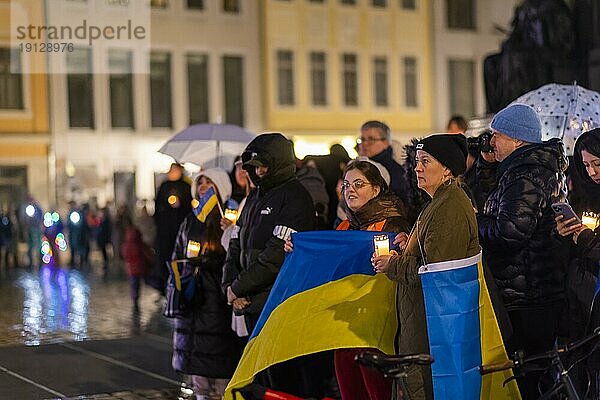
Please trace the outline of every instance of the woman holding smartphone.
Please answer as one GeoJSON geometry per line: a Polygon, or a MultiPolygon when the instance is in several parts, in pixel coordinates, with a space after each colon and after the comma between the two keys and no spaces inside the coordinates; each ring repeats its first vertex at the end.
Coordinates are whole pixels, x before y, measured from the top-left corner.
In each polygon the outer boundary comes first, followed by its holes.
{"type": "MultiPolygon", "coordinates": [[[[430,353],[429,349],[423,293],[418,273],[419,267],[425,264],[461,259],[477,255],[480,251],[477,225],[474,208],[466,194],[460,186],[457,177],[466,171],[467,145],[465,137],[460,134],[437,134],[428,136],[416,144],[416,165],[415,170],[419,187],[429,195],[431,201],[419,215],[410,235],[400,235],[395,239],[400,242],[401,253],[381,256],[373,255],[372,262],[376,272],[383,273],[390,279],[398,282],[398,307],[400,315],[399,324],[399,354],[430,353]]],[[[415,366],[409,370],[408,387],[412,399],[433,399],[433,387],[430,367],[415,366]]]]}
{"type": "MultiPolygon", "coordinates": [[[[561,215],[556,217],[557,231],[561,236],[572,239],[572,260],[567,276],[567,287],[569,330],[569,336],[572,341],[580,338],[600,325],[600,302],[597,291],[598,275],[600,267],[600,228],[597,223],[594,230],[578,221],[578,217],[566,218],[561,215]]],[[[574,164],[577,173],[584,178],[583,184],[591,186],[596,184],[600,189],[600,127],[580,135],[575,145],[574,164]]],[[[595,353],[588,359],[587,366],[591,373],[591,385],[590,389],[593,399],[600,399],[600,354],[595,353]]],[[[580,383],[584,391],[588,380],[584,378],[580,383]]],[[[596,208],[600,207],[600,199],[596,198],[596,208]]]]}
{"type": "MultiPolygon", "coordinates": [[[[390,176],[385,167],[364,157],[349,162],[343,174],[342,191],[342,205],[348,218],[340,223],[336,230],[360,230],[379,231],[395,233],[405,232],[410,229],[405,207],[400,199],[389,191],[390,176]]],[[[392,389],[391,380],[383,377],[380,373],[362,366],[353,360],[356,355],[366,350],[377,351],[376,349],[356,348],[349,349],[338,349],[334,351],[335,370],[342,400],[390,400],[392,389]]],[[[292,241],[287,241],[285,245],[286,252],[291,252],[293,248],[292,241]]]]}

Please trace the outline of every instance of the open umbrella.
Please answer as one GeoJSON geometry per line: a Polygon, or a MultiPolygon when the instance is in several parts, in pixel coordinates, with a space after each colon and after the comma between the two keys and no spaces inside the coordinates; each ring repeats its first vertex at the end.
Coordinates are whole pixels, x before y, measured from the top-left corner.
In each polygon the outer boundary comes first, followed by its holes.
{"type": "Polygon", "coordinates": [[[171,138],[158,150],[159,152],[173,157],[176,161],[181,163],[190,162],[201,166],[205,168],[216,166],[222,166],[227,165],[232,162],[233,158],[241,153],[247,144],[257,136],[236,125],[226,124],[196,124],[188,127],[171,138]]]}
{"type": "Polygon", "coordinates": [[[573,155],[575,139],[582,133],[600,126],[600,94],[594,91],[586,89],[575,84],[571,85],[548,84],[527,93],[518,98],[514,103],[521,103],[530,105],[537,111],[542,123],[542,139],[547,140],[551,138],[561,138],[564,144],[567,155],[573,155]]]}

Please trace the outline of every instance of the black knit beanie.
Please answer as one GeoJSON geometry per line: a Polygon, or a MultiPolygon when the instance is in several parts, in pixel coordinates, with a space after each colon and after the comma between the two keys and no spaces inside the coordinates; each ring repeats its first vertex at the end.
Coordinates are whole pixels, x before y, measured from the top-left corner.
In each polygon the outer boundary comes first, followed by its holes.
{"type": "Polygon", "coordinates": [[[465,136],[461,134],[435,134],[424,138],[419,141],[416,146],[416,150],[422,150],[428,153],[449,169],[455,177],[463,174],[466,170],[466,163],[468,152],[467,142],[465,136]]]}

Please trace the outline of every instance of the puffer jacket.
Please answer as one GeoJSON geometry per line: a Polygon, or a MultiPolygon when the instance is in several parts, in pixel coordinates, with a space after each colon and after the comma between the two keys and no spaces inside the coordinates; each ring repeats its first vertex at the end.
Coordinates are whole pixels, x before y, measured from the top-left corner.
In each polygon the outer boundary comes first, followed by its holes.
{"type": "Polygon", "coordinates": [[[253,167],[244,165],[252,180],[258,186],[249,195],[244,208],[232,233],[223,273],[222,287],[224,291],[230,286],[234,294],[240,298],[249,298],[250,304],[244,311],[247,325],[250,331],[256,323],[285,258],[284,241],[294,231],[314,230],[316,220],[312,197],[295,176],[295,161],[292,150],[291,143],[280,134],[264,134],[259,136],[250,143],[242,155],[242,160],[246,162],[253,158],[259,159],[268,166],[269,170],[263,178],[257,178],[253,167]]]}
{"type": "Polygon", "coordinates": [[[208,215],[205,223],[200,222],[192,212],[182,222],[174,248],[173,259],[185,259],[188,241],[192,240],[206,246],[207,251],[200,261],[195,261],[192,266],[199,267],[196,277],[196,290],[192,306],[191,316],[174,319],[173,352],[172,364],[174,369],[182,373],[222,379],[231,378],[239,360],[242,346],[238,338],[231,328],[231,320],[232,310],[221,290],[222,268],[226,253],[218,240],[210,239],[209,230],[221,232],[219,222],[221,217],[217,206],[208,215]]]}
{"type": "Polygon", "coordinates": [[[482,212],[478,214],[478,220],[480,240],[484,253],[484,258],[494,277],[508,311],[543,306],[564,299],[564,272],[568,256],[568,248],[563,240],[553,233],[555,222],[551,204],[565,200],[564,172],[567,166],[562,143],[557,138],[541,144],[531,144],[516,150],[500,163],[497,171],[498,185],[490,194],[482,212]]]}

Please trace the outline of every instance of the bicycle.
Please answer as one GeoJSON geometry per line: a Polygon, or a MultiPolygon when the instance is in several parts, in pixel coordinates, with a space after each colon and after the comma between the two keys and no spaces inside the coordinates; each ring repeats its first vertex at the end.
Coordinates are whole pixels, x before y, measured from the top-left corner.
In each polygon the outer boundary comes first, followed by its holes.
{"type": "Polygon", "coordinates": [[[411,400],[410,394],[407,387],[407,383],[408,371],[411,366],[418,365],[431,365],[434,361],[433,356],[426,354],[392,355],[392,356],[366,351],[359,354],[355,357],[356,361],[368,367],[375,369],[381,373],[386,377],[391,378],[395,381],[401,391],[403,400],[411,400]]]}
{"type": "MultiPolygon", "coordinates": [[[[540,384],[537,385],[540,392],[539,400],[547,400],[556,398],[563,400],[582,400],[586,397],[587,393],[582,396],[577,390],[570,375],[571,369],[578,363],[586,359],[596,348],[600,342],[600,326],[589,335],[577,341],[561,346],[556,345],[554,349],[552,350],[526,357],[522,351],[515,352],[508,361],[481,366],[480,371],[481,375],[511,369],[515,369],[522,377],[528,373],[541,371],[546,372],[550,371],[550,375],[553,381],[553,385],[543,393],[540,384]],[[582,348],[588,344],[592,345],[590,350],[582,357],[578,359],[565,369],[566,358],[572,355],[575,351],[582,348]]],[[[512,377],[508,379],[516,379],[512,377]]]]}

